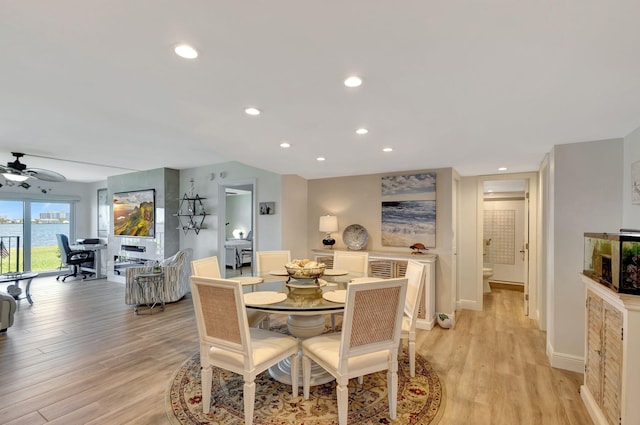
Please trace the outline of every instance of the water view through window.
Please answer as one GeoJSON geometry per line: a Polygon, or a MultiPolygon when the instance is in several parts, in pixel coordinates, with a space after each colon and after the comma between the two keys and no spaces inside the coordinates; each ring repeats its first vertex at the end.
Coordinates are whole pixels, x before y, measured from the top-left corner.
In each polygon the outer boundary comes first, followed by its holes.
{"type": "Polygon", "coordinates": [[[16,254],[20,257],[19,271],[26,270],[37,272],[49,271],[59,269],[61,262],[57,243],[56,234],[60,233],[70,235],[71,203],[65,202],[15,201],[0,200],[0,236],[7,237],[20,237],[20,245],[17,253],[15,245],[8,249],[10,255],[3,259],[12,261],[12,265],[2,264],[3,273],[9,270],[8,267],[15,271],[16,254]],[[25,221],[25,215],[29,218],[25,221]]]}

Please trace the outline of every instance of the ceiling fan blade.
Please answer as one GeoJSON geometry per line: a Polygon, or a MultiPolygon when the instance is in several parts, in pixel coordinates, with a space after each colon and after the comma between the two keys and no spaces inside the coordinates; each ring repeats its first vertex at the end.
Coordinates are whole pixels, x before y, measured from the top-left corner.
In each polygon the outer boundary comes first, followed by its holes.
{"type": "Polygon", "coordinates": [[[39,180],[53,182],[61,182],[67,180],[64,176],[56,172],[48,170],[32,168],[27,170],[25,174],[28,174],[35,178],[39,180]]]}

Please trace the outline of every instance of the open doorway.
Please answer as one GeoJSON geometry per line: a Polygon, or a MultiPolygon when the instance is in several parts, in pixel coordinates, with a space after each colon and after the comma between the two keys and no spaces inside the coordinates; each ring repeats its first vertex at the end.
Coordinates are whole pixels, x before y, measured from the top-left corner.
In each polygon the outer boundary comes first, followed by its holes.
{"type": "Polygon", "coordinates": [[[254,194],[254,183],[238,183],[223,186],[222,192],[224,199],[220,205],[225,214],[221,214],[224,241],[220,256],[224,270],[224,274],[227,278],[245,274],[252,275],[253,255],[255,243],[254,194]]]}
{"type": "Polygon", "coordinates": [[[490,294],[493,288],[513,289],[523,293],[524,314],[529,315],[530,284],[535,285],[535,266],[531,264],[536,260],[530,256],[531,236],[535,237],[535,209],[531,204],[531,193],[536,190],[536,174],[520,174],[520,175],[488,177],[483,180],[483,193],[480,210],[481,214],[480,220],[482,231],[482,252],[478,253],[482,261],[482,289],[484,294],[490,294]]]}

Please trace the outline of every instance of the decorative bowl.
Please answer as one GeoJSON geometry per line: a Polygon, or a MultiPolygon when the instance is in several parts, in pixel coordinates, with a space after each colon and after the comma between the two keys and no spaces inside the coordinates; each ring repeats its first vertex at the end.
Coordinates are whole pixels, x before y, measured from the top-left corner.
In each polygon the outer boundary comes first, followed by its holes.
{"type": "Polygon", "coordinates": [[[325,270],[326,266],[322,264],[322,266],[310,268],[292,267],[284,266],[290,278],[298,280],[316,280],[324,275],[325,270]]]}

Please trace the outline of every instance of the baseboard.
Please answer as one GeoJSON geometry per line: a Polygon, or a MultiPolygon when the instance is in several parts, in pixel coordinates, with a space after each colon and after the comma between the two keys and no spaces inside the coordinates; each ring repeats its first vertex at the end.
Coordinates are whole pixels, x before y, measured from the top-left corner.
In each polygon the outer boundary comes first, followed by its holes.
{"type": "Polygon", "coordinates": [[[477,301],[473,300],[460,300],[459,304],[461,309],[475,310],[477,311],[481,310],[478,306],[478,305],[477,301]]]}
{"type": "Polygon", "coordinates": [[[567,370],[579,373],[584,373],[584,359],[583,357],[560,353],[556,353],[553,349],[552,345],[547,341],[547,348],[546,353],[552,367],[560,369],[567,370]]]}
{"type": "Polygon", "coordinates": [[[435,318],[431,318],[430,320],[418,318],[416,322],[416,328],[418,329],[427,330],[432,330],[436,323],[436,319],[435,318]]]}
{"type": "Polygon", "coordinates": [[[586,408],[589,413],[591,418],[595,424],[600,425],[606,425],[608,422],[602,413],[596,401],[589,390],[584,384],[580,388],[580,394],[584,404],[586,408]]]}

